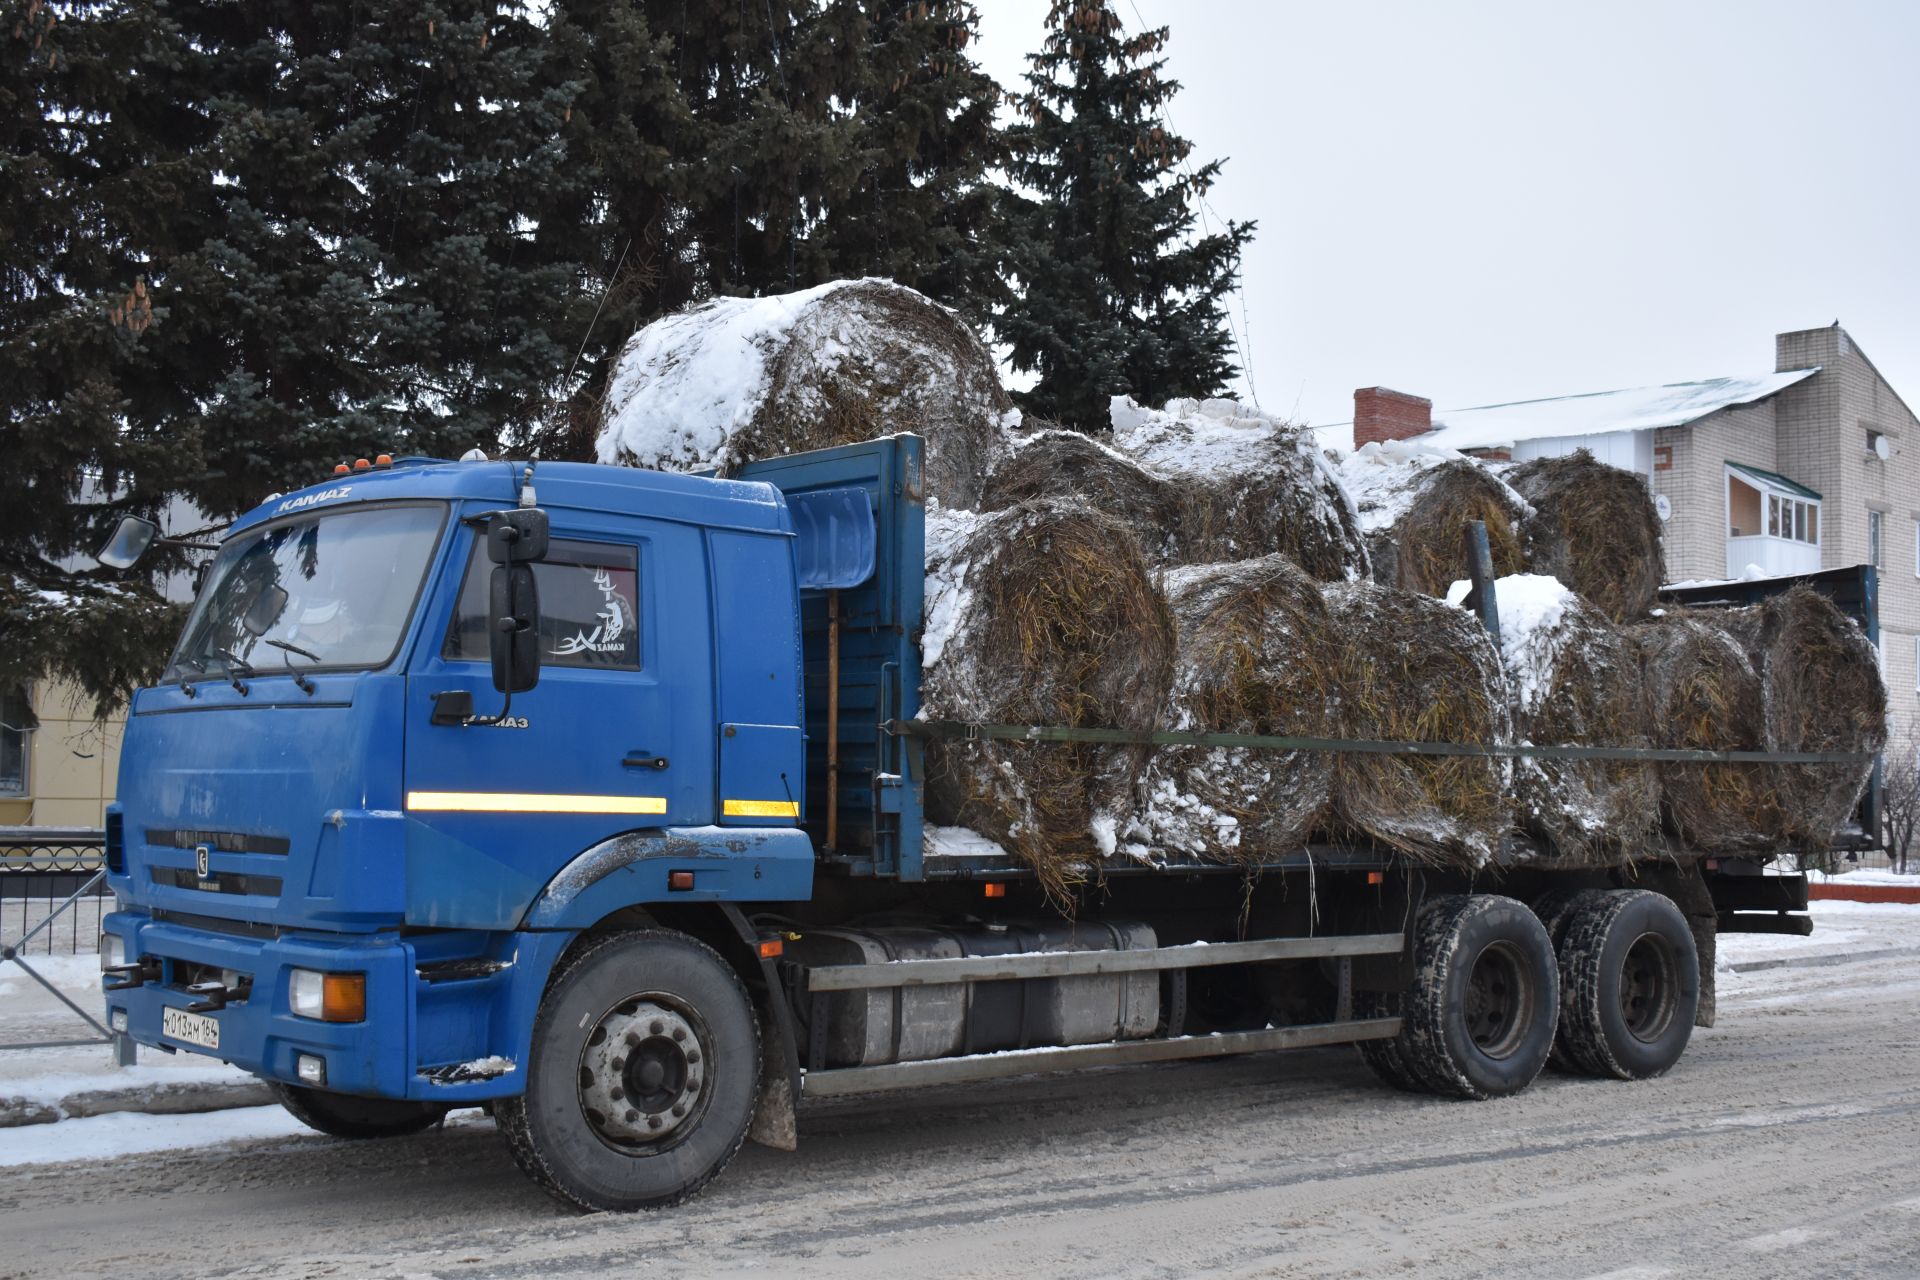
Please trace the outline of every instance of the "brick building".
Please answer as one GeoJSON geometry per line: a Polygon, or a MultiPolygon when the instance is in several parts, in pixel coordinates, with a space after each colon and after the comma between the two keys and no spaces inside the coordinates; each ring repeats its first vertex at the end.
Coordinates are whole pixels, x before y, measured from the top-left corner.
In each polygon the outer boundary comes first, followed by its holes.
{"type": "Polygon", "coordinates": [[[1920,420],[1846,332],[1838,325],[1777,334],[1772,373],[1434,412],[1420,397],[1377,387],[1355,392],[1354,443],[1412,437],[1494,459],[1523,460],[1587,449],[1601,460],[1644,476],[1662,503],[1668,579],[1674,581],[1781,575],[1871,563],[1880,570],[1881,653],[1897,730],[1920,723],[1920,420]]]}

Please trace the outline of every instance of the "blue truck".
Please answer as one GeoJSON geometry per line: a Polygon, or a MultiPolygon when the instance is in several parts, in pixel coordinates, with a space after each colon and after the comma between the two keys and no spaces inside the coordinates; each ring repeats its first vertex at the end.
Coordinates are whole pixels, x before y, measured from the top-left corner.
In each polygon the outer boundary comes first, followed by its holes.
{"type": "MultiPolygon", "coordinates": [[[[379,460],[261,504],[224,534],[162,680],[133,698],[105,855],[118,907],[102,925],[109,1023],[142,1046],[212,1055],[268,1080],[291,1112],[326,1134],[368,1139],[426,1129],[455,1107],[486,1107],[527,1175],[562,1200],[593,1210],[656,1207],[681,1201],[719,1173],[748,1137],[792,1149],[804,1100],[1049,1071],[1349,1043],[1393,1086],[1477,1100],[1524,1089],[1552,1053],[1587,1075],[1638,1078],[1668,1070],[1711,1009],[1711,942],[1718,928],[1805,929],[1805,881],[1734,863],[1654,860],[1634,873],[1497,868],[1474,881],[1416,869],[1381,848],[1312,846],[1257,871],[1178,861],[1106,870],[1066,914],[1020,865],[993,852],[926,850],[922,802],[928,742],[919,702],[925,523],[921,439],[902,436],[753,464],[731,480],[555,462],[379,460]]],[[[156,531],[129,516],[102,562],[129,565],[156,531]]]]}

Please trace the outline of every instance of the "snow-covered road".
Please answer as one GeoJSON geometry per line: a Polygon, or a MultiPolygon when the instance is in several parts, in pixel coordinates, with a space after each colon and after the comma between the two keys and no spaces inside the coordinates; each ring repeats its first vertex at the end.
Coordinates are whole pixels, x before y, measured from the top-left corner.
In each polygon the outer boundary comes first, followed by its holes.
{"type": "Polygon", "coordinates": [[[467,1112],[436,1133],[371,1145],[294,1135],[269,1111],[202,1117],[105,1117],[0,1132],[0,1152],[37,1161],[0,1168],[0,1276],[596,1276],[700,1273],[869,1277],[1404,1275],[1426,1277],[1916,1276],[1920,1265],[1920,909],[1820,902],[1813,939],[1729,937],[1722,948],[1720,1027],[1698,1033],[1680,1068],[1663,1080],[1621,1085],[1548,1075],[1520,1098],[1483,1105],[1415,1099],[1385,1091],[1346,1050],[1180,1064],[836,1103],[806,1112],[797,1154],[752,1147],[706,1195],[674,1212],[632,1217],[576,1216],[546,1201],[514,1169],[487,1120],[467,1112]],[[1865,961],[1759,968],[1756,961],[1880,953],[1865,961]]]}

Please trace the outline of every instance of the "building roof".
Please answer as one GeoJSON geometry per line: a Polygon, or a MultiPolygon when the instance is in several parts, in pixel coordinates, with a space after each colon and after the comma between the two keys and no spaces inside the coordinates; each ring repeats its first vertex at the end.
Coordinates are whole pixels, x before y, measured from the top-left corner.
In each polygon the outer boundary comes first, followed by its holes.
{"type": "Polygon", "coordinates": [[[1728,460],[1727,465],[1735,471],[1790,494],[1818,501],[1823,500],[1821,494],[1802,484],[1784,476],[1749,465],[1728,460]]]}
{"type": "Polygon", "coordinates": [[[1460,450],[1510,447],[1518,441],[1588,435],[1685,425],[1725,408],[1760,401],[1820,371],[1816,368],[1742,377],[1729,377],[1434,412],[1434,429],[1422,441],[1460,450]]]}

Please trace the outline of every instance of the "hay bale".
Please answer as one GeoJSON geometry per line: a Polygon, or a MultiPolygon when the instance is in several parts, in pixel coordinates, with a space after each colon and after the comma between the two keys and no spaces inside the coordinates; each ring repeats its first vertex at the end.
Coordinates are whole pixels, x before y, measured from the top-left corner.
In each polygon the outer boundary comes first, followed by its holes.
{"type": "MultiPolygon", "coordinates": [[[[1275,554],[1257,560],[1179,570],[1169,577],[1169,602],[1178,626],[1179,645],[1171,702],[1171,727],[1187,731],[1332,737],[1339,637],[1317,584],[1289,560],[1275,554]]],[[[1298,850],[1323,819],[1331,797],[1334,757],[1325,753],[1236,749],[1163,748],[1155,753],[1148,768],[1139,833],[1150,847],[1223,862],[1256,863],[1298,850]]]]}
{"type": "MultiPolygon", "coordinates": [[[[1441,601],[1369,583],[1331,584],[1324,593],[1341,642],[1337,723],[1341,736],[1351,739],[1485,743],[1508,741],[1511,729],[1501,660],[1479,620],[1441,601]]],[[[1332,832],[1336,838],[1366,837],[1429,865],[1473,868],[1489,860],[1508,827],[1507,762],[1496,758],[1467,756],[1406,756],[1349,753],[1336,757],[1332,832]]]]}
{"type": "MultiPolygon", "coordinates": [[[[1703,613],[1679,613],[1624,629],[1641,654],[1655,747],[1680,749],[1766,750],[1763,684],[1743,644],[1727,629],[1725,618],[1703,613]]],[[[1774,793],[1762,765],[1665,763],[1659,767],[1660,812],[1664,827],[1690,849],[1706,853],[1760,853],[1772,850],[1781,824],[1774,793]]]]}
{"type": "Polygon", "coordinates": [[[1150,561],[1178,560],[1180,495],[1175,486],[1116,449],[1081,432],[1056,428],[1044,428],[1014,436],[1008,451],[986,484],[980,509],[993,512],[1036,499],[1077,497],[1130,528],[1150,561]]]}
{"type": "Polygon", "coordinates": [[[1176,537],[1170,549],[1171,562],[1199,564],[1284,555],[1320,581],[1355,581],[1368,573],[1367,553],[1354,509],[1311,433],[1231,400],[1173,400],[1160,410],[1144,409],[1125,396],[1116,396],[1110,412],[1117,446],[1148,470],[1173,483],[1179,497],[1176,537]]]}
{"type": "Polygon", "coordinates": [[[1519,527],[1529,508],[1517,493],[1486,466],[1457,452],[1415,442],[1392,441],[1365,445],[1343,459],[1338,473],[1355,504],[1377,582],[1430,596],[1444,596],[1453,582],[1466,576],[1463,531],[1469,520],[1485,520],[1497,577],[1524,572],[1527,558],[1519,527]]]}
{"type": "Polygon", "coordinates": [[[1665,576],[1660,522],[1645,478],[1600,462],[1584,449],[1567,456],[1532,460],[1507,470],[1506,479],[1533,509],[1524,526],[1533,571],[1559,579],[1617,623],[1645,617],[1665,576]]]}
{"type": "MultiPolygon", "coordinates": [[[[1175,646],[1173,619],[1133,541],[1116,521],[1070,500],[1031,501],[998,513],[942,512],[929,518],[927,619],[923,639],[923,713],[930,718],[1004,723],[1153,729],[1166,703],[1175,646]]],[[[1056,743],[934,741],[928,750],[926,804],[930,822],[973,829],[1024,860],[1056,896],[1083,875],[1082,867],[1114,851],[1148,753],[1142,748],[1056,743]]]]}
{"type": "MultiPolygon", "coordinates": [[[[1643,748],[1652,744],[1639,649],[1593,606],[1550,577],[1518,574],[1496,582],[1501,629],[1501,655],[1507,676],[1516,740],[1535,744],[1643,748]]],[[[1522,758],[1514,763],[1512,789],[1516,825],[1562,863],[1601,864],[1625,862],[1643,854],[1657,824],[1658,778],[1653,766],[1642,762],[1522,758]]]]}
{"type": "Polygon", "coordinates": [[[673,470],[716,470],[724,476],[755,460],[912,431],[926,437],[926,494],[946,506],[973,507],[980,497],[982,482],[1005,448],[1005,429],[1017,420],[988,349],[956,315],[918,293],[885,280],[839,281],[796,293],[755,299],[719,298],[653,322],[628,339],[609,381],[596,448],[598,461],[673,470]]]}

